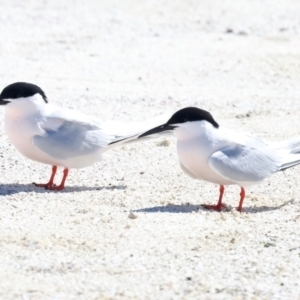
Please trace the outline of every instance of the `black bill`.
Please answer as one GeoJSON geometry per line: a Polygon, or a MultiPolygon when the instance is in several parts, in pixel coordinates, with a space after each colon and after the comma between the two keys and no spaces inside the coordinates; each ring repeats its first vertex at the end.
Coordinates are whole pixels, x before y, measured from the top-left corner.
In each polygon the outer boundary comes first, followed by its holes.
{"type": "Polygon", "coordinates": [[[162,132],[171,131],[175,129],[176,127],[177,126],[166,124],[162,125],[161,125],[150,130],[138,136],[140,137],[137,138],[142,138],[147,136],[157,134],[162,132]]]}
{"type": "Polygon", "coordinates": [[[0,99],[0,105],[5,105],[9,103],[11,102],[9,101],[5,101],[7,100],[0,99]]]}

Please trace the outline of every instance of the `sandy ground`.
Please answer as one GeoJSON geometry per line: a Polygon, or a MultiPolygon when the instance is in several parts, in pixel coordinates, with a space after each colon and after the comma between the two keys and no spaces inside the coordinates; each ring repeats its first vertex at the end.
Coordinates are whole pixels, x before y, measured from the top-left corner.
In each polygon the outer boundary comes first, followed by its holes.
{"type": "MultiPolygon", "coordinates": [[[[10,143],[4,133],[2,109],[0,129],[1,182],[0,187],[0,299],[300,299],[300,224],[299,167],[272,176],[271,180],[247,190],[244,213],[237,213],[239,187],[228,187],[224,198],[229,210],[221,213],[206,211],[200,207],[200,203],[216,203],[219,189],[213,184],[190,179],[179,169],[175,141],[170,137],[119,148],[107,153],[104,160],[95,166],[80,170],[72,170],[64,192],[49,192],[34,187],[31,182],[48,180],[51,167],[24,159],[10,143]],[[128,218],[131,210],[137,219],[128,218]]],[[[1,88],[15,81],[26,81],[41,85],[52,103],[90,113],[102,120],[139,121],[186,106],[194,105],[209,110],[221,125],[253,133],[264,139],[275,141],[300,134],[300,2],[295,0],[213,1],[91,1],[3,1],[1,5],[0,24],[0,68],[1,88]]]]}

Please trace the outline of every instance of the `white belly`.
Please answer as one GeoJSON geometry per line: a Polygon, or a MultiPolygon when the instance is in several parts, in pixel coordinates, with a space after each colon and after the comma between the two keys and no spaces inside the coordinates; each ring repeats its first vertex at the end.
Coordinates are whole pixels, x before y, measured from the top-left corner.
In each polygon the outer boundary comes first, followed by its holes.
{"type": "Polygon", "coordinates": [[[51,165],[57,165],[62,166],[59,161],[49,156],[43,152],[41,151],[32,144],[32,137],[30,137],[24,129],[25,128],[20,126],[17,131],[12,129],[14,128],[10,128],[10,130],[6,130],[8,137],[17,150],[23,155],[28,158],[32,160],[51,165]]]}
{"type": "Polygon", "coordinates": [[[214,183],[221,185],[229,185],[235,183],[219,175],[213,171],[210,167],[208,162],[211,154],[211,149],[207,149],[207,147],[199,142],[199,139],[193,139],[189,140],[177,140],[177,150],[180,162],[184,168],[182,168],[190,177],[199,179],[214,183]]]}
{"type": "Polygon", "coordinates": [[[59,166],[67,168],[81,168],[90,166],[96,162],[100,161],[102,157],[100,151],[92,154],[80,157],[76,157],[64,160],[56,159],[47,154],[39,149],[33,145],[32,140],[33,136],[37,134],[43,134],[43,131],[37,126],[36,122],[31,124],[27,122],[23,122],[22,119],[16,120],[11,120],[6,118],[5,123],[5,127],[8,137],[17,150],[23,155],[28,158],[32,160],[51,165],[59,166]]]}

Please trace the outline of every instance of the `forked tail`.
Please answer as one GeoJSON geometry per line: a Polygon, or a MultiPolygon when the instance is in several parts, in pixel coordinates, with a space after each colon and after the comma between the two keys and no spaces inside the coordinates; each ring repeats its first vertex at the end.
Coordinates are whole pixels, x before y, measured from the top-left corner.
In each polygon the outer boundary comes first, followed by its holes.
{"type": "Polygon", "coordinates": [[[284,162],[281,166],[280,170],[283,171],[287,169],[295,166],[299,164],[300,164],[300,153],[298,154],[292,154],[287,157],[284,162]]]}
{"type": "Polygon", "coordinates": [[[283,162],[280,169],[282,171],[300,164],[300,138],[299,136],[284,141],[282,142],[275,143],[273,144],[273,148],[277,149],[283,153],[283,162]]]}

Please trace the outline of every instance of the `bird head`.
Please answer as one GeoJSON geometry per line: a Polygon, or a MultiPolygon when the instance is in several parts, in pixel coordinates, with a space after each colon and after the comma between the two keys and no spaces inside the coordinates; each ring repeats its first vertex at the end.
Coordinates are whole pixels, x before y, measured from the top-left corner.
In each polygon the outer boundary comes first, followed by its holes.
{"type": "Polygon", "coordinates": [[[219,124],[217,123],[209,112],[195,107],[187,107],[178,111],[171,116],[171,117],[166,123],[156,127],[140,135],[139,138],[141,138],[150,135],[161,133],[161,132],[173,130],[186,124],[195,122],[204,121],[208,122],[216,128],[219,128],[219,124]]]}
{"type": "Polygon", "coordinates": [[[44,103],[48,103],[47,98],[43,90],[38,86],[30,83],[22,82],[16,82],[5,87],[2,91],[0,95],[0,105],[8,105],[8,106],[14,103],[17,103],[21,101],[33,101],[44,103]]]}

